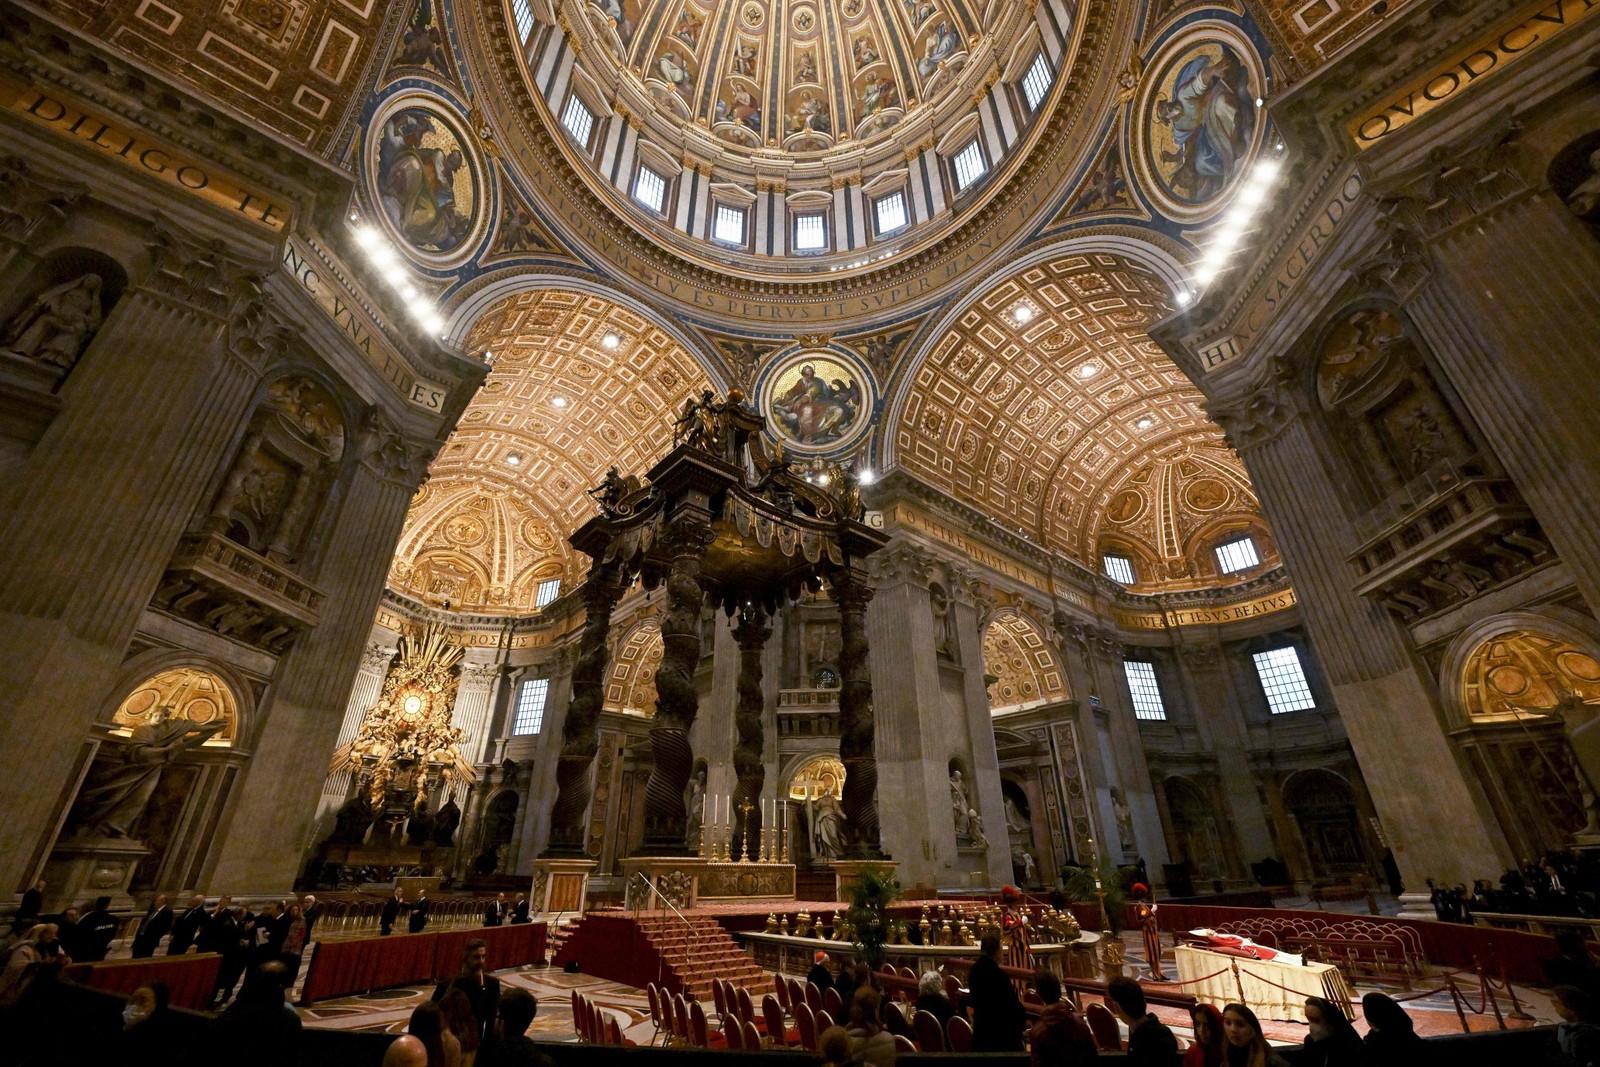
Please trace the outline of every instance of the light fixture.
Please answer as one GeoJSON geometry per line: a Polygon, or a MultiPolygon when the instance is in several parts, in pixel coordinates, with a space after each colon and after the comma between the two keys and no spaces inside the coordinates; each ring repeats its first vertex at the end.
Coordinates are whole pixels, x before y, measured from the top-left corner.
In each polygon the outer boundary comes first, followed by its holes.
{"type": "Polygon", "coordinates": [[[863,485],[871,485],[875,483],[876,479],[875,472],[870,468],[864,468],[859,471],[857,476],[858,484],[863,485]]]}
{"type": "Polygon", "coordinates": [[[1149,429],[1153,424],[1153,420],[1149,417],[1142,417],[1136,423],[1136,428],[1142,430],[1149,429]]]}
{"type": "Polygon", "coordinates": [[[554,407],[561,408],[565,408],[568,402],[566,398],[561,396],[556,396],[551,398],[551,403],[554,407]]]}
{"type": "Polygon", "coordinates": [[[606,332],[602,338],[602,346],[609,350],[614,350],[619,346],[621,339],[615,332],[606,332]]]}
{"type": "Polygon", "coordinates": [[[1184,307],[1188,306],[1192,298],[1190,292],[1186,289],[1180,289],[1175,294],[1175,301],[1179,307],[1184,307]]]}
{"type": "Polygon", "coordinates": [[[1032,308],[1025,304],[1020,304],[1013,309],[1013,317],[1016,322],[1020,324],[1025,324],[1030,321],[1034,313],[1032,308]]]}
{"type": "Polygon", "coordinates": [[[1097,373],[1099,368],[1093,363],[1083,365],[1079,370],[1078,375],[1082,378],[1086,379],[1092,377],[1097,373]]]}
{"type": "Polygon", "coordinates": [[[515,467],[520,466],[522,459],[521,454],[513,452],[506,455],[505,462],[510,466],[515,467]]]}

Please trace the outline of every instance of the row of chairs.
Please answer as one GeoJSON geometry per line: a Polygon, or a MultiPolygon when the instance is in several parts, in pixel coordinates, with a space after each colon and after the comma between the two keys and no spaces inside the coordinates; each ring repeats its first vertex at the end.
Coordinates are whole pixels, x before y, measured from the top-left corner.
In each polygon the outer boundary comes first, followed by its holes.
{"type": "Polygon", "coordinates": [[[618,1021],[613,1017],[607,1017],[593,1001],[574,990],[571,994],[572,1012],[576,1030],[581,1040],[589,1044],[619,1046],[632,1045],[636,1043],[624,1039],[618,1021]]]}

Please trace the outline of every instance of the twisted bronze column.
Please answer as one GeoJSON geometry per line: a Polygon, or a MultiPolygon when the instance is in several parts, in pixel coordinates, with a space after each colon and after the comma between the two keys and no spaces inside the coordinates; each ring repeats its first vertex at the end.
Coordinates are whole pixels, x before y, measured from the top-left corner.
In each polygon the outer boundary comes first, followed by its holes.
{"type": "Polygon", "coordinates": [[[556,770],[557,790],[551,814],[549,841],[544,855],[548,857],[584,857],[585,815],[591,797],[590,769],[598,747],[598,719],[603,704],[605,675],[609,657],[608,638],[612,612],[623,591],[620,571],[616,564],[597,563],[591,570],[581,590],[586,613],[571,684],[571,693],[562,733],[562,746],[556,770]]]}
{"type": "Polygon", "coordinates": [[[861,570],[849,566],[834,573],[831,581],[833,597],[840,610],[840,756],[846,770],[842,806],[845,819],[846,859],[882,859],[877,806],[877,776],[874,750],[875,724],[868,659],[869,645],[865,630],[865,613],[874,591],[861,570]]]}
{"type": "Polygon", "coordinates": [[[687,734],[698,712],[698,692],[693,678],[701,656],[700,616],[704,595],[700,574],[702,556],[715,536],[705,520],[680,518],[669,528],[662,543],[671,559],[666,585],[667,603],[662,619],[663,655],[656,677],[657,705],[650,736],[654,764],[646,785],[643,853],[655,855],[685,855],[690,851],[684,840],[686,816],[684,796],[694,761],[687,734]]]}
{"type": "MultiPolygon", "coordinates": [[[[735,767],[736,781],[732,805],[734,811],[739,811],[746,800],[755,807],[749,820],[749,830],[758,854],[762,828],[761,796],[764,783],[763,730],[762,653],[772,630],[763,606],[747,599],[741,607],[733,630],[740,650],[740,672],[737,683],[735,767]]],[[[738,820],[734,825],[732,853],[736,856],[742,855],[745,835],[745,820],[738,820]]]]}

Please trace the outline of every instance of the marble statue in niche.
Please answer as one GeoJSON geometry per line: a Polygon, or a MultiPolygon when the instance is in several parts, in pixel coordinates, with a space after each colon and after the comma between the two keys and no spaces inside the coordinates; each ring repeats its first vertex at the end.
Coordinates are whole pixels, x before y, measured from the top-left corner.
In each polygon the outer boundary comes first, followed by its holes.
{"type": "Polygon", "coordinates": [[[972,810],[961,770],[955,766],[950,773],[949,785],[952,813],[957,839],[970,837],[972,825],[972,810]]]}
{"type": "Polygon", "coordinates": [[[44,291],[7,325],[4,334],[6,350],[20,356],[69,371],[102,323],[101,276],[95,273],[87,273],[77,278],[44,291]]]}
{"type": "Polygon", "coordinates": [[[174,761],[224,729],[228,723],[223,717],[204,724],[171,715],[170,708],[158,708],[149,722],[136,728],[125,743],[109,746],[111,752],[97,758],[80,790],[69,820],[69,827],[78,834],[118,838],[131,838],[165,770],[174,761]]]}
{"type": "Polygon", "coordinates": [[[1110,793],[1120,845],[1125,853],[1136,850],[1136,842],[1130,806],[1121,790],[1117,787],[1110,787],[1110,793]]]}
{"type": "Polygon", "coordinates": [[[1565,197],[1565,201],[1572,212],[1580,218],[1592,220],[1600,213],[1600,147],[1588,156],[1587,165],[1587,176],[1565,197]]]}

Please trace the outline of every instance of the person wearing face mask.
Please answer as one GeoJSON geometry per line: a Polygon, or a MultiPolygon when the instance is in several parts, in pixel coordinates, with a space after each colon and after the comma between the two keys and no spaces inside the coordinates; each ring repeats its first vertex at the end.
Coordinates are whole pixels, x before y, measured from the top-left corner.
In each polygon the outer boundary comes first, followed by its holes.
{"type": "Polygon", "coordinates": [[[1304,1002],[1309,1031],[1304,1043],[1305,1054],[1301,1062],[1309,1067],[1348,1067],[1366,1062],[1361,1039],[1351,1023],[1338,1006],[1323,998],[1311,997],[1304,1002]]]}
{"type": "Polygon", "coordinates": [[[163,981],[154,980],[138,987],[131,995],[123,1011],[123,1026],[116,1049],[126,1061],[135,1064],[169,1062],[178,1039],[174,1032],[175,1019],[169,1008],[169,989],[163,981]]]}
{"type": "Polygon", "coordinates": [[[1273,1052],[1265,1039],[1257,1016],[1245,1004],[1227,1004],[1223,1011],[1223,1029],[1225,1041],[1225,1064],[1229,1067],[1290,1067],[1282,1057],[1273,1052]]]}

